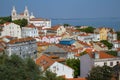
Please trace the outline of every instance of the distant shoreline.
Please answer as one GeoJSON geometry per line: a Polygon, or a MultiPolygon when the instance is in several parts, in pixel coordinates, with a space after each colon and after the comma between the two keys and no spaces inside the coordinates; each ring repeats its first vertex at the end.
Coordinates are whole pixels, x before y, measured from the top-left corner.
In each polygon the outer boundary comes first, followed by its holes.
{"type": "Polygon", "coordinates": [[[120,31],[120,17],[116,18],[118,17],[112,17],[110,18],[68,18],[70,19],[66,18],[67,19],[63,18],[51,18],[52,23],[52,27],[53,25],[62,24],[62,25],[65,24],[69,24],[73,26],[86,26],[101,27],[107,27],[114,28],[116,32],[117,31],[120,31]]]}

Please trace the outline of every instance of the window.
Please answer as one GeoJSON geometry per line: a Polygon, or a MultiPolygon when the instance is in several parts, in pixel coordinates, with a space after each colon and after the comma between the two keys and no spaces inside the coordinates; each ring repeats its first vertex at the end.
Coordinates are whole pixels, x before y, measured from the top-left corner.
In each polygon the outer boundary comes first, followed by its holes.
{"type": "Polygon", "coordinates": [[[53,71],[55,74],[56,70],[56,66],[53,66],[53,71]]]}
{"type": "Polygon", "coordinates": [[[107,62],[104,62],[104,65],[107,65],[107,62]]]}
{"type": "Polygon", "coordinates": [[[113,66],[113,62],[110,62],[110,66],[113,66]]]}

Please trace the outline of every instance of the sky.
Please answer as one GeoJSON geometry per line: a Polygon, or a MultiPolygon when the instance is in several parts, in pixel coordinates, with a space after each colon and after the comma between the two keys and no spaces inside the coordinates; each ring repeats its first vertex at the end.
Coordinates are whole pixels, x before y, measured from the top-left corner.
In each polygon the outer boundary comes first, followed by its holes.
{"type": "Polygon", "coordinates": [[[120,0],[0,0],[0,16],[7,16],[11,15],[11,11],[13,6],[15,6],[15,7],[17,11],[17,13],[20,13],[24,11],[25,6],[27,6],[29,11],[29,12],[33,12],[33,13],[36,17],[51,18],[99,18],[103,17],[101,18],[108,17],[120,17],[120,0]]]}

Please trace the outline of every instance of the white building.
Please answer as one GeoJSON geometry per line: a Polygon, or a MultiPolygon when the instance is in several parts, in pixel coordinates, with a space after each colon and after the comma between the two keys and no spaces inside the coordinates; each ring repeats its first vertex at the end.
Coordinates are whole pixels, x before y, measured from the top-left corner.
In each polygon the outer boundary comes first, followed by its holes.
{"type": "Polygon", "coordinates": [[[91,36],[93,36],[93,39],[91,40],[96,41],[100,41],[100,34],[99,33],[95,33],[91,36]]]}
{"type": "Polygon", "coordinates": [[[21,38],[21,30],[20,26],[14,23],[5,23],[2,28],[1,34],[1,38],[3,36],[9,36],[14,37],[21,38]]]}
{"type": "Polygon", "coordinates": [[[41,27],[42,26],[44,28],[51,28],[51,20],[40,18],[31,18],[29,22],[30,23],[34,24],[36,26],[41,27]]]}
{"type": "Polygon", "coordinates": [[[55,35],[60,36],[66,32],[66,28],[64,26],[60,25],[55,25],[57,26],[53,26],[50,28],[45,29],[47,30],[47,34],[57,34],[55,35]]]}
{"type": "Polygon", "coordinates": [[[38,37],[39,36],[38,31],[38,29],[32,24],[27,25],[26,27],[22,27],[22,37],[38,37]]]}
{"type": "Polygon", "coordinates": [[[74,74],[74,70],[71,68],[61,63],[57,62],[53,59],[52,60],[49,56],[45,55],[44,55],[40,56],[40,57],[36,59],[36,64],[40,66],[41,66],[42,71],[44,71],[48,70],[54,73],[56,73],[57,76],[65,76],[65,78],[73,78],[74,74]]]}
{"type": "Polygon", "coordinates": [[[11,12],[12,21],[20,19],[27,19],[29,24],[30,23],[31,23],[35,25],[36,26],[42,27],[41,26],[44,28],[50,28],[51,26],[51,20],[42,18],[35,18],[35,17],[32,12],[30,16],[29,11],[26,5],[24,12],[23,12],[19,14],[18,14],[16,9],[15,8],[14,6],[11,12]]]}
{"type": "Polygon", "coordinates": [[[6,47],[6,53],[10,56],[14,54],[15,54],[23,58],[29,58],[27,57],[33,58],[33,59],[37,57],[37,47],[36,40],[34,38],[28,37],[26,38],[14,39],[9,41],[6,47]]]}
{"type": "Polygon", "coordinates": [[[47,35],[45,36],[40,36],[40,42],[55,43],[59,43],[59,41],[63,38],[61,36],[51,35],[47,35]]]}
{"type": "Polygon", "coordinates": [[[17,12],[14,6],[11,12],[12,22],[14,20],[23,19],[27,19],[29,22],[30,14],[29,16],[29,12],[26,6],[25,9],[23,13],[17,14],[17,12]]]}
{"type": "Polygon", "coordinates": [[[80,73],[81,75],[79,76],[83,77],[87,77],[89,73],[90,70],[95,66],[101,66],[106,65],[111,67],[115,66],[117,62],[120,62],[120,58],[118,57],[113,56],[101,51],[97,52],[91,52],[80,57],[80,65],[81,63],[80,68],[80,73]]]}
{"type": "Polygon", "coordinates": [[[118,40],[116,40],[112,42],[113,46],[113,49],[117,50],[115,49],[120,48],[120,41],[118,40]]]}
{"type": "Polygon", "coordinates": [[[78,36],[78,40],[89,43],[91,40],[92,42],[93,36],[90,35],[92,34],[82,33],[84,34],[79,34],[78,36]]]}
{"type": "Polygon", "coordinates": [[[54,62],[48,69],[48,70],[52,71],[52,72],[57,74],[57,76],[65,76],[65,78],[73,78],[74,76],[74,70],[71,68],[63,64],[58,62],[54,62]]]}

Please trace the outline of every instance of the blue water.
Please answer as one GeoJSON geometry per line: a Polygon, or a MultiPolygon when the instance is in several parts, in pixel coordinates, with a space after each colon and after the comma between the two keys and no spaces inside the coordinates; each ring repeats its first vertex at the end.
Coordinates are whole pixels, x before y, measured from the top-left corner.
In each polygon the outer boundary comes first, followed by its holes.
{"type": "Polygon", "coordinates": [[[63,24],[69,24],[75,26],[92,26],[97,28],[98,27],[107,27],[114,28],[117,32],[119,30],[120,32],[120,18],[82,18],[80,19],[52,19],[52,25],[63,24]]]}

